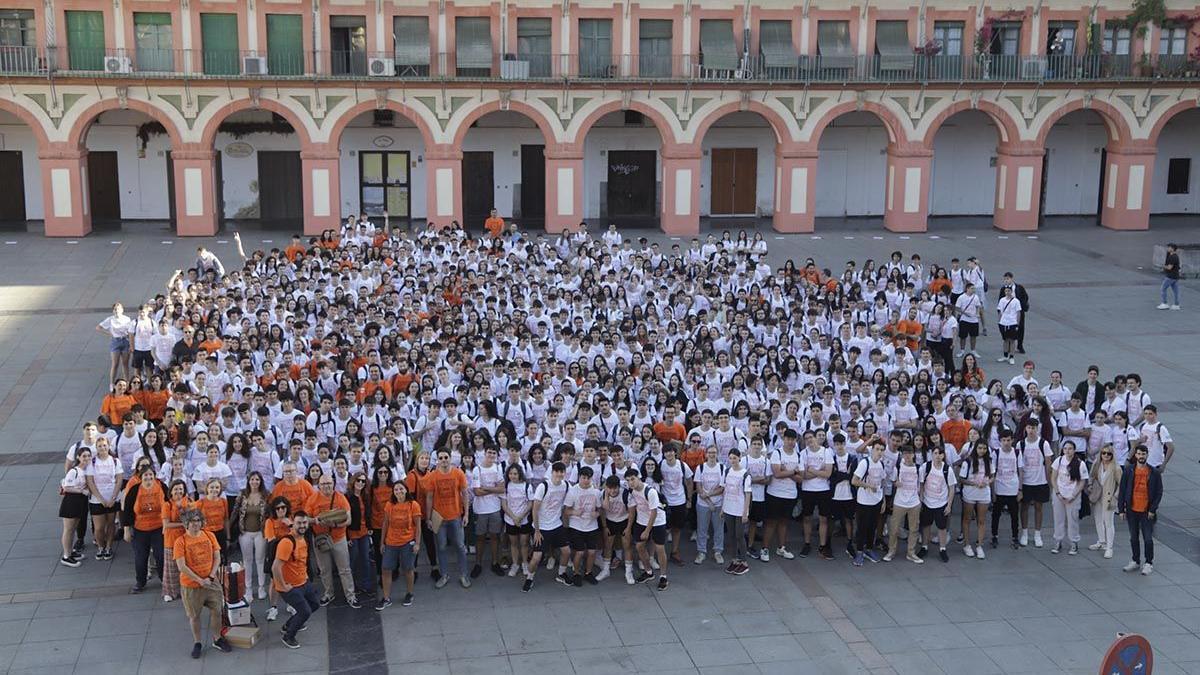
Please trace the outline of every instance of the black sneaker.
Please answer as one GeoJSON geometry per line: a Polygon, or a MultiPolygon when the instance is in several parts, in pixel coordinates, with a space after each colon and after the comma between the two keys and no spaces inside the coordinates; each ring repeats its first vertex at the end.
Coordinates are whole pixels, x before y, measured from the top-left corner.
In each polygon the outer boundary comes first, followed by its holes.
{"type": "Polygon", "coordinates": [[[830,546],[820,547],[820,556],[825,560],[834,560],[835,557],[830,546]]]}
{"type": "Polygon", "coordinates": [[[556,575],[555,580],[561,584],[569,586],[572,585],[572,581],[568,571],[560,574],[556,575]]]}
{"type": "Polygon", "coordinates": [[[332,596],[325,596],[319,599],[319,604],[322,608],[328,605],[332,602],[333,598],[332,596]]]}
{"type": "Polygon", "coordinates": [[[232,651],[232,646],[223,635],[213,639],[212,646],[222,652],[228,653],[232,651]]]}
{"type": "Polygon", "coordinates": [[[994,536],[990,539],[991,547],[995,550],[998,546],[998,537],[994,536]]]}
{"type": "Polygon", "coordinates": [[[145,585],[143,584],[141,585],[137,585],[133,586],[130,590],[130,594],[138,594],[142,593],[145,589],[145,585]]]}
{"type": "Polygon", "coordinates": [[[854,557],[856,554],[856,550],[852,542],[847,542],[845,550],[849,557],[854,557]]]}
{"type": "Polygon", "coordinates": [[[924,559],[928,554],[928,548],[925,546],[921,546],[918,551],[917,554],[918,557],[924,559]]]}
{"type": "Polygon", "coordinates": [[[589,573],[584,576],[584,580],[590,585],[597,585],[598,581],[594,573],[589,573]]]}
{"type": "Polygon", "coordinates": [[[949,558],[947,550],[943,548],[939,550],[939,559],[944,563],[948,562],[949,558]]]}
{"type": "Polygon", "coordinates": [[[103,553],[104,558],[103,559],[107,561],[111,561],[114,557],[111,549],[105,549],[103,553]]]}
{"type": "Polygon", "coordinates": [[[73,553],[72,555],[60,558],[60,564],[70,567],[76,568],[82,566],[80,561],[73,553]]]}
{"type": "Polygon", "coordinates": [[[669,582],[666,576],[661,576],[657,585],[657,591],[665,591],[669,586],[669,582]]]}
{"type": "Polygon", "coordinates": [[[807,558],[811,552],[811,546],[809,543],[805,543],[802,548],[798,554],[799,557],[803,558],[807,558]]]}
{"type": "Polygon", "coordinates": [[[475,564],[471,570],[469,575],[472,579],[477,578],[482,574],[482,568],[479,564],[475,564]]]}
{"type": "Polygon", "coordinates": [[[358,598],[347,599],[347,605],[353,609],[360,609],[361,605],[357,599],[358,598]]]}
{"type": "Polygon", "coordinates": [[[202,644],[199,642],[195,642],[193,646],[191,653],[191,658],[195,659],[199,659],[201,657],[202,649],[202,644]]]}
{"type": "Polygon", "coordinates": [[[375,607],[375,611],[382,611],[387,608],[391,606],[392,602],[390,598],[382,597],[377,603],[375,607]]]}
{"type": "Polygon", "coordinates": [[[282,643],[290,649],[298,649],[300,645],[294,636],[290,638],[285,635],[282,638],[282,643]]]}
{"type": "Polygon", "coordinates": [[[1014,538],[1011,543],[1011,548],[1014,550],[1019,550],[1021,547],[1018,539],[1014,538]]]}
{"type": "Polygon", "coordinates": [[[957,534],[955,539],[956,543],[961,544],[964,542],[964,534],[961,532],[957,534]]]}
{"type": "Polygon", "coordinates": [[[635,578],[635,583],[645,583],[653,580],[654,576],[647,572],[642,569],[635,578]]]}
{"type": "Polygon", "coordinates": [[[402,606],[408,607],[412,605],[414,596],[410,593],[406,593],[401,602],[402,606]]]}
{"type": "Polygon", "coordinates": [[[498,563],[493,563],[491,566],[491,571],[497,576],[504,576],[506,570],[498,563]]]}
{"type": "Polygon", "coordinates": [[[523,583],[522,587],[522,591],[528,593],[532,588],[534,584],[533,579],[527,577],[523,583]]]}
{"type": "Polygon", "coordinates": [[[575,573],[571,580],[575,587],[583,587],[583,575],[579,574],[580,573],[575,573]]]}

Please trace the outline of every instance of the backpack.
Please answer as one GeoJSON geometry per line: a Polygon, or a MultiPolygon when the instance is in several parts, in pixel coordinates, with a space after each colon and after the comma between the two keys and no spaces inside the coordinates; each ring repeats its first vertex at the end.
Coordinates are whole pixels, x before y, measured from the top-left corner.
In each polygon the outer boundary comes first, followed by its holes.
{"type": "MultiPolygon", "coordinates": [[[[932,468],[932,461],[926,461],[920,468],[920,486],[923,487],[926,479],[927,479],[932,468]]],[[[946,483],[948,491],[949,489],[949,478],[950,468],[948,462],[943,462],[942,469],[943,478],[946,483]]]]}
{"type": "MultiPolygon", "coordinates": [[[[294,534],[289,534],[273,539],[267,543],[266,551],[264,557],[264,565],[265,573],[270,577],[279,542],[283,539],[289,539],[295,546],[295,538],[294,534]]],[[[316,550],[311,530],[307,530],[304,536],[305,541],[308,548],[307,567],[308,580],[319,579],[319,570],[316,563],[316,557],[314,554],[316,550]]]]}

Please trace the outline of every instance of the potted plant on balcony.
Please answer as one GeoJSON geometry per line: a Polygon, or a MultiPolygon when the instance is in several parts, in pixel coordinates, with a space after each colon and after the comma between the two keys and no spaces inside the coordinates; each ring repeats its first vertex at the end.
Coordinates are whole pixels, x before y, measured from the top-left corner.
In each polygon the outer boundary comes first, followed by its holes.
{"type": "Polygon", "coordinates": [[[918,75],[923,79],[928,79],[935,57],[941,52],[943,47],[940,42],[930,39],[925,42],[924,45],[916,46],[912,49],[919,65],[919,71],[918,75]]]}
{"type": "Polygon", "coordinates": [[[991,17],[987,17],[976,33],[974,47],[976,58],[979,65],[982,79],[990,79],[990,71],[991,55],[990,51],[994,33],[994,19],[991,17]]]}

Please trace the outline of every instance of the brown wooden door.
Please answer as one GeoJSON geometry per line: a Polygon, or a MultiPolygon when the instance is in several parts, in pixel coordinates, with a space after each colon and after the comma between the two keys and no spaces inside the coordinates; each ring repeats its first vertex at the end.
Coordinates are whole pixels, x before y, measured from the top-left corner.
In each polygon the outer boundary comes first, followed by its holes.
{"type": "Polygon", "coordinates": [[[303,199],[300,187],[303,183],[302,164],[299,151],[259,151],[257,155],[259,194],[260,220],[264,226],[289,227],[298,224],[303,218],[303,199]]]}
{"type": "Polygon", "coordinates": [[[24,185],[22,152],[18,151],[0,151],[0,185],[4,186],[0,191],[0,222],[22,222],[26,220],[25,189],[24,185]]]}
{"type": "Polygon", "coordinates": [[[484,222],[493,208],[495,195],[494,186],[493,155],[491,151],[463,152],[462,168],[463,212],[464,221],[462,226],[472,228],[482,228],[484,222]]]}
{"type": "Polygon", "coordinates": [[[93,222],[119,220],[121,216],[120,207],[120,189],[116,151],[88,151],[88,189],[90,209],[93,222]]]}
{"type": "Polygon", "coordinates": [[[757,152],[755,148],[714,148],[711,152],[711,174],[710,211],[711,215],[742,215],[756,213],[757,167],[757,152]]]}

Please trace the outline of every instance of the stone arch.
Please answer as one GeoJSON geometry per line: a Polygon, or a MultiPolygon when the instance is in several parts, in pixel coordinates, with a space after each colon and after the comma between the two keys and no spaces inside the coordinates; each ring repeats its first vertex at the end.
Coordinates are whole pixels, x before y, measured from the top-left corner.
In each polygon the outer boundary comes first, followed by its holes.
{"type": "Polygon", "coordinates": [[[167,111],[143,100],[135,99],[103,99],[93,104],[80,113],[73,124],[67,138],[69,146],[83,148],[86,143],[87,133],[100,114],[108,111],[125,109],[138,111],[152,118],[163,125],[171,142],[173,149],[178,150],[185,146],[185,142],[178,126],[167,111]]]}
{"type": "Polygon", "coordinates": [[[904,131],[905,125],[896,113],[881,103],[869,101],[864,102],[848,101],[836,105],[825,112],[813,125],[808,142],[814,148],[819,145],[820,138],[824,131],[834,120],[843,115],[852,112],[871,112],[880,120],[887,131],[890,144],[902,144],[907,142],[908,138],[904,131]]]}
{"type": "Polygon", "coordinates": [[[601,104],[585,116],[578,124],[575,137],[569,144],[575,146],[582,152],[583,145],[590,130],[598,120],[608,114],[626,109],[640,112],[652,121],[660,135],[663,149],[680,144],[673,131],[671,122],[662,111],[644,101],[634,99],[629,101],[627,105],[621,100],[611,100],[601,104]]]}
{"type": "Polygon", "coordinates": [[[1188,110],[1196,109],[1200,109],[1200,102],[1194,100],[1178,101],[1166,109],[1160,114],[1149,132],[1147,139],[1147,144],[1153,147],[1157,146],[1159,136],[1168,123],[1177,115],[1188,110]]]}
{"type": "Polygon", "coordinates": [[[41,121],[37,118],[35,114],[28,109],[6,98],[0,97],[0,110],[10,113],[17,117],[29,127],[33,133],[39,149],[43,150],[47,149],[50,143],[49,138],[41,121]]]}
{"type": "Polygon", "coordinates": [[[484,116],[493,112],[508,111],[516,112],[528,118],[535,123],[541,132],[547,147],[553,147],[557,142],[554,126],[537,108],[522,101],[509,101],[507,107],[502,107],[500,101],[493,100],[478,105],[465,115],[456,128],[451,145],[460,148],[473,123],[484,116]]]}
{"type": "Polygon", "coordinates": [[[755,113],[766,120],[775,135],[777,144],[789,144],[793,139],[786,119],[776,110],[762,102],[753,100],[743,107],[742,103],[737,101],[726,103],[716,108],[707,114],[701,119],[692,135],[692,143],[701,143],[712,125],[724,117],[732,113],[743,111],[755,113]]]}
{"type": "Polygon", "coordinates": [[[972,110],[978,110],[987,114],[997,128],[1000,144],[1020,140],[1020,130],[1017,121],[1013,118],[1008,110],[994,102],[980,98],[976,104],[968,99],[957,101],[946,107],[931,120],[923,137],[922,144],[927,147],[931,147],[939,129],[948,119],[961,112],[972,110]]]}
{"type": "Polygon", "coordinates": [[[1055,123],[1060,119],[1073,112],[1086,109],[1094,111],[1100,115],[1108,132],[1109,142],[1122,142],[1132,140],[1132,135],[1130,127],[1126,119],[1118,108],[1112,104],[1095,98],[1088,102],[1081,98],[1076,98],[1055,106],[1043,120],[1037,130],[1036,141],[1038,146],[1044,146],[1050,131],[1055,123]]]}
{"type": "Polygon", "coordinates": [[[276,100],[263,98],[256,100],[247,98],[232,101],[219,109],[213,114],[203,128],[200,142],[203,148],[209,149],[213,148],[220,125],[232,114],[245,110],[263,110],[275,113],[286,119],[293,127],[300,141],[302,150],[308,149],[314,142],[308,128],[300,117],[295,112],[276,100]]]}
{"type": "Polygon", "coordinates": [[[378,109],[386,109],[399,113],[416,126],[422,137],[423,142],[427,148],[436,144],[433,133],[426,120],[412,107],[398,101],[387,99],[381,108],[375,100],[360,102],[339,115],[335,120],[328,134],[328,143],[338,145],[344,131],[351,121],[363,113],[378,109]]]}

